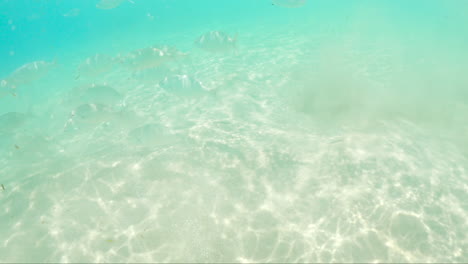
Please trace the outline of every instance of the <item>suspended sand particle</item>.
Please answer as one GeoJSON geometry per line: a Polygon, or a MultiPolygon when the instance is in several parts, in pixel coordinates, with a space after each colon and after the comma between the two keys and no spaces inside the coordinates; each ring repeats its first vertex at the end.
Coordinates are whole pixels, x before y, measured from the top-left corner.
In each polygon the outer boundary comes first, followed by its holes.
{"type": "Polygon", "coordinates": [[[305,5],[307,1],[308,0],[272,0],[273,5],[289,8],[297,8],[305,5]]]}
{"type": "Polygon", "coordinates": [[[195,44],[197,47],[206,51],[217,53],[218,52],[225,52],[235,50],[237,41],[237,35],[232,37],[225,33],[220,31],[213,31],[206,33],[201,36],[195,40],[195,44]]]}
{"type": "Polygon", "coordinates": [[[56,64],[54,60],[54,62],[39,61],[28,63],[22,66],[15,70],[15,71],[2,81],[2,85],[11,88],[16,88],[20,86],[29,84],[40,79],[46,75],[50,70],[54,68],[56,64]]]}

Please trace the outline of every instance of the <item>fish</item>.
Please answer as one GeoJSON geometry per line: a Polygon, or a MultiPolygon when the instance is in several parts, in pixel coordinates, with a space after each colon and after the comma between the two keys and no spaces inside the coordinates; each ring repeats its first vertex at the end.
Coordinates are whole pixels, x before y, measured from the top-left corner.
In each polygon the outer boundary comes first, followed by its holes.
{"type": "Polygon", "coordinates": [[[178,139],[176,135],[172,133],[166,128],[162,125],[153,123],[149,123],[135,128],[131,130],[128,134],[128,138],[129,142],[130,142],[136,146],[141,147],[147,147],[151,148],[158,147],[169,146],[177,143],[179,139],[178,139]]]}
{"type": "Polygon", "coordinates": [[[81,91],[77,99],[81,103],[90,103],[107,105],[111,106],[116,105],[123,100],[123,96],[113,88],[109,86],[105,85],[93,85],[82,91],[81,91]]]}
{"type": "Polygon", "coordinates": [[[188,54],[181,52],[174,47],[164,46],[154,46],[146,48],[140,49],[132,52],[122,59],[123,64],[129,68],[134,71],[140,71],[148,69],[155,68],[159,67],[171,61],[175,60],[188,54]]]}
{"type": "MultiPolygon", "coordinates": [[[[101,0],[96,4],[96,8],[101,9],[102,9],[106,10],[115,8],[121,5],[125,0],[101,0]]],[[[126,0],[129,2],[133,4],[134,4],[134,2],[130,0],[126,0]]]]}
{"type": "Polygon", "coordinates": [[[197,47],[201,49],[209,52],[218,53],[226,52],[236,50],[237,42],[237,34],[233,37],[232,37],[225,33],[220,31],[212,31],[204,34],[197,38],[194,43],[197,47]]]}
{"type": "Polygon", "coordinates": [[[110,105],[95,103],[85,103],[75,108],[70,114],[69,118],[64,127],[64,132],[70,129],[83,128],[92,128],[104,124],[109,124],[116,125],[120,129],[128,129],[129,127],[133,127],[141,122],[140,118],[133,111],[123,108],[110,106],[110,105]]]}
{"type": "Polygon", "coordinates": [[[81,10],[77,8],[74,8],[70,10],[66,13],[62,15],[65,17],[75,17],[79,15],[81,10]]]}
{"type": "Polygon", "coordinates": [[[159,83],[159,86],[168,92],[174,94],[181,96],[192,96],[204,94],[205,90],[201,82],[194,78],[190,76],[186,75],[175,75],[167,77],[159,83]]]}
{"type": "Polygon", "coordinates": [[[109,106],[102,104],[85,103],[79,106],[73,110],[71,114],[71,118],[75,121],[92,124],[98,124],[106,122],[112,120],[116,116],[116,112],[109,106]]]}
{"type": "Polygon", "coordinates": [[[289,8],[297,8],[305,5],[307,1],[308,0],[272,0],[272,4],[278,6],[289,8]]]}
{"type": "Polygon", "coordinates": [[[11,133],[15,131],[19,128],[23,126],[26,122],[28,118],[28,115],[23,113],[17,112],[10,112],[0,115],[0,133],[11,133]]]}
{"type": "Polygon", "coordinates": [[[50,62],[44,61],[36,61],[25,64],[18,68],[6,78],[1,81],[1,87],[7,87],[13,89],[32,83],[42,78],[49,73],[49,71],[53,69],[56,65],[55,61],[50,62]]]}
{"type": "Polygon", "coordinates": [[[134,129],[130,131],[128,135],[131,142],[135,144],[141,145],[145,145],[149,146],[159,142],[164,130],[162,126],[157,124],[148,124],[141,126],[134,129]]]}
{"type": "Polygon", "coordinates": [[[6,80],[1,80],[0,83],[0,98],[2,98],[10,95],[15,96],[17,95],[14,93],[14,89],[10,87],[8,87],[7,82],[6,80]]]}
{"type": "Polygon", "coordinates": [[[117,60],[107,55],[103,54],[96,54],[87,58],[78,66],[77,70],[77,74],[75,79],[84,78],[95,78],[110,72],[113,68],[117,60]]]}

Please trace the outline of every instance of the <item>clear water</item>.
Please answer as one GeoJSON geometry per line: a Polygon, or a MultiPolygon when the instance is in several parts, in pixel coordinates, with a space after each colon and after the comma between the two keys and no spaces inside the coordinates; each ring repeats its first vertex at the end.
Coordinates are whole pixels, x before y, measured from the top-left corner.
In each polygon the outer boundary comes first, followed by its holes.
{"type": "Polygon", "coordinates": [[[95,0],[0,0],[0,12],[0,112],[0,262],[468,262],[468,75],[468,2],[464,0],[368,0],[310,0],[300,8],[287,8],[272,4],[271,0],[145,0],[123,1],[118,7],[106,10],[96,8],[95,0]],[[152,45],[177,47],[178,55],[153,67],[143,63],[152,56],[129,57],[152,45]],[[202,35],[215,29],[230,36],[219,45],[235,43],[235,47],[219,52],[208,52],[194,43],[202,35]],[[30,68],[19,74],[15,70],[30,62],[30,68]]]}

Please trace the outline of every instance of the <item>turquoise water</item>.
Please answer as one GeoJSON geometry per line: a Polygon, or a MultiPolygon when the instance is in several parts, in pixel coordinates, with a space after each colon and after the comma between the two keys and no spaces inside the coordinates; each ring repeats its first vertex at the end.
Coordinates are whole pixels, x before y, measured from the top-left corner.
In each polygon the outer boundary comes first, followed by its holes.
{"type": "Polygon", "coordinates": [[[0,185],[0,262],[468,262],[468,65],[468,1],[462,0],[367,0],[309,0],[295,9],[286,6],[302,1],[240,0],[151,0],[115,1],[115,8],[103,9],[98,0],[0,0],[0,185]]]}

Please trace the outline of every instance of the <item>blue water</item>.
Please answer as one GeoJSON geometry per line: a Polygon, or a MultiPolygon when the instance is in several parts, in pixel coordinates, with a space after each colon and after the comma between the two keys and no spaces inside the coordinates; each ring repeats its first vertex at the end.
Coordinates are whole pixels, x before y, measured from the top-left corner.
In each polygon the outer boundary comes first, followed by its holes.
{"type": "Polygon", "coordinates": [[[99,9],[99,0],[0,0],[0,262],[387,262],[468,262],[468,113],[468,26],[468,2],[464,0],[381,0],[307,0],[305,5],[292,9],[266,0],[124,0],[113,9],[99,9]]]}

